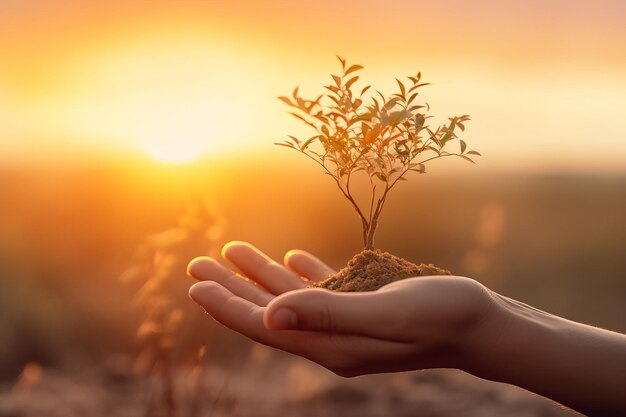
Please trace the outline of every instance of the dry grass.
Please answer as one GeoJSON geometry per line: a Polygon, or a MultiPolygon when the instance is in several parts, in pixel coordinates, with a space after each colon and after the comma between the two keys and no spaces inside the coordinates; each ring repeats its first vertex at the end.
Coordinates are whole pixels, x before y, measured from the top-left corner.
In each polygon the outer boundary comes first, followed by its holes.
{"type": "Polygon", "coordinates": [[[213,206],[206,201],[200,205],[190,205],[185,214],[180,217],[177,226],[148,237],[137,250],[134,264],[121,275],[124,282],[139,284],[134,302],[143,314],[137,333],[140,352],[133,365],[134,374],[148,378],[145,412],[146,417],[158,416],[167,417],[198,417],[201,412],[200,402],[205,393],[204,374],[207,349],[202,341],[189,342],[186,338],[186,333],[194,324],[193,317],[198,315],[198,311],[189,311],[188,303],[180,305],[180,297],[174,297],[172,290],[172,281],[180,281],[181,264],[186,263],[190,247],[203,254],[215,255],[216,243],[223,226],[223,220],[213,206]],[[185,387],[181,386],[175,375],[184,371],[191,372],[185,387]],[[182,362],[181,357],[183,348],[197,352],[182,362]]]}

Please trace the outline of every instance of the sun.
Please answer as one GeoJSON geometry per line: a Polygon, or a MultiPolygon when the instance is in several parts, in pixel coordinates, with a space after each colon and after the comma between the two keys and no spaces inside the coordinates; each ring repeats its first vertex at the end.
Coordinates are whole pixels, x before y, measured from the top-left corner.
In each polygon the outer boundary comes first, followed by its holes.
{"type": "Polygon", "coordinates": [[[202,149],[197,146],[190,146],[182,141],[177,141],[174,140],[170,141],[149,143],[144,145],[143,150],[148,156],[157,161],[172,164],[181,164],[191,162],[206,153],[206,149],[202,149]]]}
{"type": "Polygon", "coordinates": [[[140,146],[144,153],[153,159],[160,162],[174,164],[188,163],[205,155],[209,152],[209,137],[198,132],[191,134],[182,130],[169,131],[161,126],[158,132],[143,137],[140,141],[140,146]]]}
{"type": "Polygon", "coordinates": [[[205,155],[216,148],[215,138],[211,138],[215,133],[215,123],[210,123],[206,114],[181,106],[174,106],[169,108],[162,107],[148,113],[141,121],[138,131],[138,144],[143,153],[155,160],[163,163],[176,164],[188,163],[205,155]]]}

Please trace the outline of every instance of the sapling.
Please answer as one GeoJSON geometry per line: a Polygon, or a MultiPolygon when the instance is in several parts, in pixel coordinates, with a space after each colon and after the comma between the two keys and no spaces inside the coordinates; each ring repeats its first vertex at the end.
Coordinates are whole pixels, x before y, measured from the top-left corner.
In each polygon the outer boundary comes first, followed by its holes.
{"type": "MultiPolygon", "coordinates": [[[[456,156],[473,163],[471,156],[479,156],[478,151],[468,150],[466,142],[457,136],[458,130],[464,131],[466,121],[471,118],[467,115],[450,117],[448,122],[435,128],[429,126],[428,104],[418,104],[417,100],[421,88],[430,84],[422,82],[420,72],[404,81],[396,79],[399,92],[386,96],[379,91],[372,92],[370,84],[357,89],[358,73],[364,67],[360,65],[347,65],[345,59],[338,57],[342,70],[340,75],[331,75],[332,83],[323,87],[328,90],[314,99],[307,99],[300,96],[297,86],[290,97],[282,96],[278,98],[290,107],[292,115],[313,129],[314,135],[304,140],[290,135],[288,140],[275,144],[296,150],[319,165],[332,179],[358,215],[362,226],[363,252],[348,265],[353,270],[374,262],[379,265],[377,274],[386,272],[380,261],[388,262],[391,256],[374,250],[375,237],[381,214],[390,192],[401,181],[405,181],[411,172],[422,174],[426,172],[426,163],[446,156],[456,156]],[[356,175],[364,177],[368,186],[369,194],[366,200],[355,198],[354,184],[356,175]],[[451,151],[449,145],[454,142],[458,143],[457,151],[451,151]]],[[[411,273],[421,275],[447,272],[431,265],[417,266],[394,256],[392,263],[410,264],[411,273]]],[[[363,284],[349,289],[342,285],[334,285],[338,290],[364,290],[363,284]]],[[[325,284],[338,284],[336,275],[325,284]]]]}

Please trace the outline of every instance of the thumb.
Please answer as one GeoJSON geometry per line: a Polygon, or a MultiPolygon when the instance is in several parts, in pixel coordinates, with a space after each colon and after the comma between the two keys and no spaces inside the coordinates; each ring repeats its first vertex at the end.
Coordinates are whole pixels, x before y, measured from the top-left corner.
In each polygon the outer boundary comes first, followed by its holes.
{"type": "Polygon", "coordinates": [[[263,320],[266,327],[271,330],[304,330],[358,334],[374,337],[386,337],[393,324],[398,322],[397,314],[403,310],[389,301],[393,299],[385,292],[349,293],[340,293],[322,289],[301,289],[286,293],[275,298],[269,303],[265,311],[263,320]]]}

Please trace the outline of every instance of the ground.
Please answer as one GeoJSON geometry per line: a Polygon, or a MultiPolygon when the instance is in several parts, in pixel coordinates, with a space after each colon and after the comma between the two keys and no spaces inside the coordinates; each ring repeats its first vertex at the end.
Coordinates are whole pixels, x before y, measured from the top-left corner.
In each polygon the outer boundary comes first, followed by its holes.
{"type": "MultiPolygon", "coordinates": [[[[196,389],[190,373],[179,374],[177,385],[179,402],[177,417],[200,416],[234,416],[273,417],[278,416],[310,417],[339,416],[345,417],[406,416],[437,417],[449,416],[484,417],[497,416],[520,417],[545,417],[572,416],[577,415],[550,401],[513,386],[486,381],[455,370],[434,370],[343,379],[306,361],[277,354],[260,346],[253,349],[247,359],[232,366],[208,365],[204,370],[202,393],[193,399],[196,389]]],[[[124,371],[118,360],[117,364],[70,370],[44,369],[39,379],[28,386],[6,387],[0,395],[0,417],[19,417],[26,416],[49,417],[98,416],[116,417],[165,416],[164,407],[160,406],[150,411],[148,404],[157,382],[136,377],[124,371]]]]}

